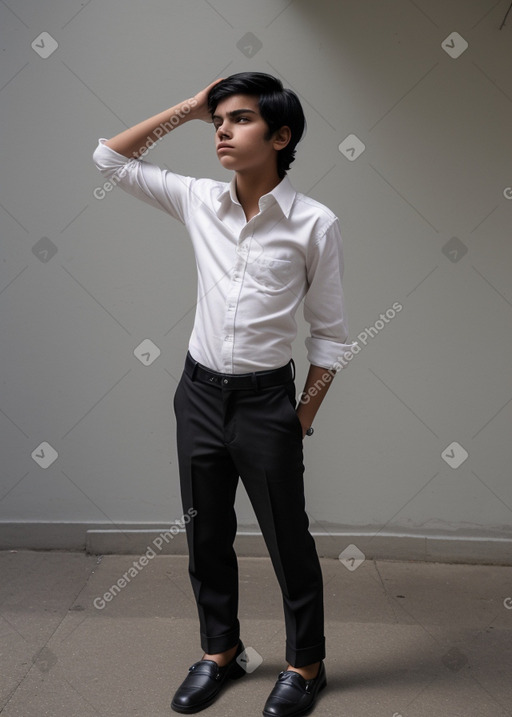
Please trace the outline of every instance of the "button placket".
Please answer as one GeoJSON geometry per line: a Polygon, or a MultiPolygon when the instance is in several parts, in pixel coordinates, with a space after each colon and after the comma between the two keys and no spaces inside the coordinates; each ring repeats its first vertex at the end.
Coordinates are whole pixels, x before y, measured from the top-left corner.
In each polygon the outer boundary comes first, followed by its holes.
{"type": "MultiPolygon", "coordinates": [[[[222,359],[226,372],[233,372],[235,344],[234,346],[234,339],[236,328],[236,312],[243,287],[244,278],[247,261],[247,256],[242,252],[236,251],[236,260],[233,269],[229,289],[227,293],[226,299],[223,328],[222,359]]],[[[246,226],[241,231],[238,238],[237,246],[240,246],[245,240],[246,226]]]]}

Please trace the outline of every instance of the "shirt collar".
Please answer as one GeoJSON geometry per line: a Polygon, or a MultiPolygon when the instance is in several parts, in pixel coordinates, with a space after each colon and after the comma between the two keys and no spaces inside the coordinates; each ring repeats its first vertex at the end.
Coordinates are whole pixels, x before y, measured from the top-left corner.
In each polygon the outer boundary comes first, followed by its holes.
{"type": "MultiPolygon", "coordinates": [[[[263,210],[272,202],[276,202],[279,206],[283,214],[288,218],[296,195],[296,193],[287,175],[268,193],[262,196],[259,201],[260,209],[263,210]]],[[[234,176],[230,183],[225,185],[225,187],[219,194],[218,199],[221,204],[225,202],[229,198],[233,204],[240,205],[236,192],[236,176],[234,176]]]]}

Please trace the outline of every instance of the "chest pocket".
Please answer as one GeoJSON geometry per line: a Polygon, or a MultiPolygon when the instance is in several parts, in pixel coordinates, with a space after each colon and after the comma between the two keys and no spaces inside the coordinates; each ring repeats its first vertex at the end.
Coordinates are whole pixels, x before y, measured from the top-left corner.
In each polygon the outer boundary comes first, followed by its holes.
{"type": "Polygon", "coordinates": [[[276,292],[286,289],[291,283],[293,276],[293,263],[289,260],[278,259],[266,256],[262,254],[255,260],[247,263],[246,270],[253,278],[260,287],[268,292],[276,292]]]}

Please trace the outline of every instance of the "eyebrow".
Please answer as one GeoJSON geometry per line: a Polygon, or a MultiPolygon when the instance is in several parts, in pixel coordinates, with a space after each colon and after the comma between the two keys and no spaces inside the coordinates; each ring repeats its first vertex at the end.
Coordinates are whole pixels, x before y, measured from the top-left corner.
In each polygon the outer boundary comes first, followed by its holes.
{"type": "MultiPolygon", "coordinates": [[[[240,115],[241,114],[246,114],[248,113],[257,114],[254,110],[250,109],[246,108],[248,109],[238,109],[227,113],[228,118],[234,118],[240,115]]],[[[212,120],[218,119],[222,119],[223,118],[219,115],[213,115],[212,120]]]]}

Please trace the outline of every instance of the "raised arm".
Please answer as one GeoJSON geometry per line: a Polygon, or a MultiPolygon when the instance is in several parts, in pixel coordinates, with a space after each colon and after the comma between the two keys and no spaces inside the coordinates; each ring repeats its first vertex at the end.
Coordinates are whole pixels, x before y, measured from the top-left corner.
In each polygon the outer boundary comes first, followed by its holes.
{"type": "Polygon", "coordinates": [[[219,79],[209,85],[194,96],[141,122],[109,139],[105,144],[115,151],[129,158],[142,156],[147,149],[173,129],[192,119],[198,119],[211,123],[212,119],[208,111],[207,100],[209,90],[221,80],[219,79]]]}

